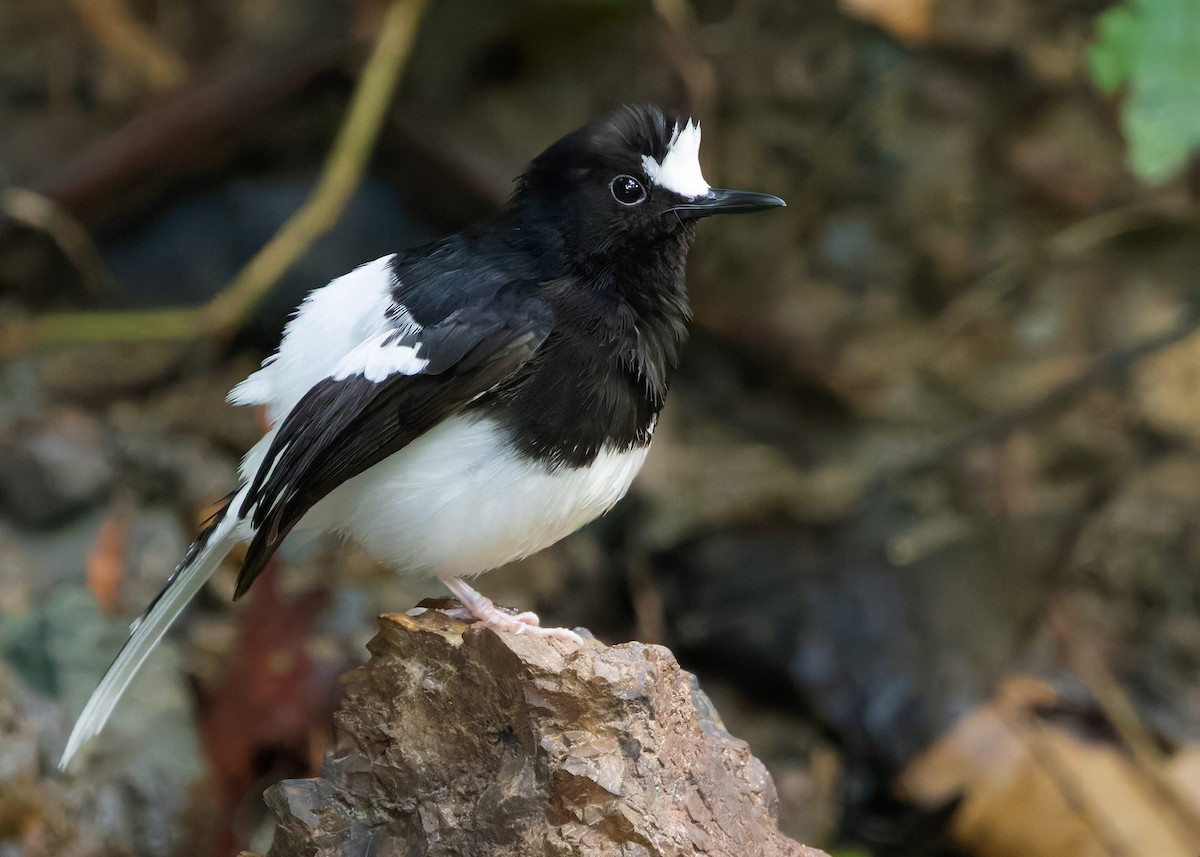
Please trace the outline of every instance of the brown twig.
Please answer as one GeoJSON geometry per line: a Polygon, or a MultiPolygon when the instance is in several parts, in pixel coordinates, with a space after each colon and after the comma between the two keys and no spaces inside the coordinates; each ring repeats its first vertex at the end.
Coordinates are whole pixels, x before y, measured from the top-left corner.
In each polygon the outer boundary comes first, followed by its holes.
{"type": "Polygon", "coordinates": [[[691,5],[683,0],[653,0],[653,9],[667,29],[663,45],[669,62],[676,68],[689,109],[698,117],[711,116],[716,99],[717,87],[715,71],[712,62],[701,54],[694,43],[695,15],[691,5]]]}
{"type": "Polygon", "coordinates": [[[1135,857],[1113,830],[1110,822],[1089,797],[1083,784],[1061,757],[1059,751],[1029,712],[1007,712],[997,709],[998,719],[1025,749],[1032,764],[1041,770],[1058,793],[1068,810],[1078,818],[1094,836],[1096,842],[1109,857],[1135,857]]]}
{"type": "Polygon", "coordinates": [[[970,324],[1013,292],[1039,261],[1062,262],[1084,257],[1109,242],[1148,227],[1165,223],[1178,225],[1195,224],[1198,212],[1195,204],[1183,193],[1170,189],[1145,198],[1096,213],[1063,227],[1023,253],[1015,253],[990,269],[942,311],[938,323],[948,336],[970,324]]]}
{"type": "Polygon", "coordinates": [[[195,308],[107,313],[82,312],[51,314],[31,320],[25,328],[7,332],[0,344],[0,353],[18,348],[72,341],[141,341],[151,339],[185,340],[229,337],[250,316],[277,281],[320,235],[329,230],[337,221],[358,186],[415,39],[415,34],[427,0],[393,0],[381,23],[379,36],[358,84],[346,118],[325,163],[317,186],[304,203],[236,276],[226,288],[205,305],[195,308]]]}
{"type": "Polygon", "coordinates": [[[1021,426],[1066,410],[1087,393],[1097,388],[1121,380],[1137,361],[1173,345],[1200,330],[1200,303],[1191,306],[1183,319],[1174,327],[1127,347],[1114,349],[1094,359],[1089,366],[1075,376],[1025,404],[981,418],[954,436],[934,441],[923,449],[883,469],[878,478],[886,478],[936,465],[979,444],[999,441],[1021,426]]]}
{"type": "Polygon", "coordinates": [[[136,17],[123,0],[72,0],[72,5],[91,35],[112,57],[136,76],[150,90],[170,89],[182,83],[187,74],[187,65],[172,46],[136,17]]]}
{"type": "Polygon", "coordinates": [[[315,240],[334,226],[359,184],[412,47],[426,0],[393,0],[382,22],[379,37],[355,92],[348,116],[328,157],[317,187],[302,207],[289,218],[275,235],[238,274],[231,283],[202,310],[205,326],[210,332],[228,334],[246,320],[270,289],[315,240]]]}
{"type": "Polygon", "coordinates": [[[1049,628],[1058,641],[1068,667],[1084,682],[1100,710],[1128,751],[1131,762],[1143,776],[1161,804],[1168,808],[1177,824],[1179,835],[1187,841],[1200,842],[1200,813],[1194,803],[1172,779],[1167,769],[1167,755],[1161,751],[1130,697],[1114,675],[1099,645],[1089,645],[1073,626],[1067,613],[1055,605],[1049,612],[1049,628]]]}
{"type": "Polygon", "coordinates": [[[10,187],[0,190],[0,211],[17,222],[48,234],[77,271],[86,290],[95,298],[106,297],[117,280],[102,258],[85,227],[51,198],[26,188],[10,187]]]}
{"type": "Polygon", "coordinates": [[[1128,695],[1105,665],[1100,664],[1096,670],[1085,679],[1101,710],[1129,750],[1134,766],[1141,772],[1157,799],[1167,808],[1176,824],[1180,836],[1187,841],[1200,843],[1200,814],[1191,799],[1172,779],[1166,768],[1166,760],[1157,747],[1128,695]]]}
{"type": "Polygon", "coordinates": [[[51,199],[87,226],[130,213],[174,177],[192,174],[221,160],[260,134],[262,118],[293,97],[319,75],[343,61],[346,50],[345,39],[331,35],[313,36],[272,46],[246,47],[195,73],[183,86],[149,103],[136,117],[29,184],[31,189],[51,199]]]}

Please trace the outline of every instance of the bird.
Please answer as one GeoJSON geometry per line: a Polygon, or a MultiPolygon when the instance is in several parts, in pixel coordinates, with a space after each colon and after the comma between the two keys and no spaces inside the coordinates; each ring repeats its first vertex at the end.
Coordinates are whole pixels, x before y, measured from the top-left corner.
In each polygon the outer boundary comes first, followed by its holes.
{"type": "Polygon", "coordinates": [[[469,585],[469,578],[535,553],[608,511],[625,494],[646,455],[692,320],[684,268],[698,219],[711,215],[758,211],[786,205],[775,195],[710,187],[699,161],[700,124],[649,105],[626,105],[555,142],[530,162],[502,211],[466,231],[370,262],[308,294],[286,325],[278,349],[228,395],[232,404],[264,406],[270,427],[240,462],[238,487],[209,519],[90,697],[71,732],[59,765],[65,770],[106,722],[151,650],[236,544],[247,543],[233,598],[244,595],[289,532],[341,532],[358,541],[376,560],[403,573],[441,579],[467,616],[502,631],[578,640],[573,630],[542,627],[534,612],[507,613],[469,585]]]}

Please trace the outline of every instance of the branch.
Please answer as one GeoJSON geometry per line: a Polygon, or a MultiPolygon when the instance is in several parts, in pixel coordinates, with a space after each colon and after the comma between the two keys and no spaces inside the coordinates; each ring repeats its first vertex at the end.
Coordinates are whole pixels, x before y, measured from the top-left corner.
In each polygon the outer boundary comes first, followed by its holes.
{"type": "Polygon", "coordinates": [[[276,234],[241,271],[227,287],[201,310],[207,331],[219,335],[230,335],[251,315],[271,288],[316,239],[334,226],[359,184],[411,50],[426,0],[393,0],[384,18],[374,50],[364,70],[345,121],[326,163],[318,186],[301,208],[288,219],[276,234]]]}
{"type": "Polygon", "coordinates": [[[183,309],[118,312],[80,312],[48,314],[17,326],[0,337],[0,354],[32,346],[81,341],[193,340],[203,338],[228,338],[245,322],[283,275],[320,236],[334,226],[359,184],[409,56],[426,0],[393,0],[381,23],[379,36],[356,88],[347,115],[325,163],[318,184],[305,202],[218,295],[203,306],[183,309]]]}
{"type": "Polygon", "coordinates": [[[1137,361],[1167,348],[1200,331],[1200,302],[1193,302],[1187,309],[1182,319],[1173,327],[1128,346],[1111,350],[1100,355],[1074,377],[1022,405],[983,417],[955,435],[933,441],[926,447],[882,470],[875,478],[888,478],[938,465],[979,444],[998,442],[1020,427],[1066,410],[1092,390],[1121,381],[1137,361]]]}
{"type": "Polygon", "coordinates": [[[151,90],[162,90],[178,86],[187,76],[187,64],[167,41],[141,22],[123,0],[72,0],[72,5],[94,39],[119,62],[128,68],[151,90]]]}
{"type": "Polygon", "coordinates": [[[14,221],[47,234],[55,243],[77,271],[86,290],[95,298],[101,298],[110,294],[117,280],[104,261],[85,227],[62,206],[48,196],[26,188],[10,187],[0,190],[0,210],[14,221]]]}

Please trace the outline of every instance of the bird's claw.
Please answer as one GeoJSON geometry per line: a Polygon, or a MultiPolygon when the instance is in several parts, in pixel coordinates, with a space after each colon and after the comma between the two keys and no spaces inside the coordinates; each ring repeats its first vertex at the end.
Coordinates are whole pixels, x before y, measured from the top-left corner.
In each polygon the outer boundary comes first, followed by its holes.
{"type": "MultiPolygon", "coordinates": [[[[533,637],[562,639],[578,644],[583,644],[582,636],[567,628],[555,627],[541,627],[539,616],[529,611],[514,615],[504,613],[500,614],[507,620],[501,628],[515,634],[522,634],[533,637]]],[[[494,626],[498,625],[495,620],[488,620],[494,626]]]]}
{"type": "Polygon", "coordinates": [[[542,627],[538,615],[531,611],[514,614],[497,607],[491,599],[479,593],[460,580],[455,580],[452,585],[450,581],[444,581],[458,598],[462,606],[445,612],[455,617],[482,622],[500,631],[533,637],[562,639],[577,644],[583,644],[583,638],[576,632],[566,628],[542,627]]]}

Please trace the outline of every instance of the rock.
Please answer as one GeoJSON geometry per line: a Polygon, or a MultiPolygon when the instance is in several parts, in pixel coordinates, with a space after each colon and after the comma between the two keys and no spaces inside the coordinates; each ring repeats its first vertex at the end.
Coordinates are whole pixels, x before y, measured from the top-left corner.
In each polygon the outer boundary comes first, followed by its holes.
{"type": "Polygon", "coordinates": [[[818,857],[822,854],[784,837],[776,830],[777,796],[771,776],[742,741],[730,736],[692,675],[683,671],[667,648],[633,642],[607,647],[591,638],[582,645],[504,634],[426,609],[418,615],[382,616],[379,634],[370,642],[371,661],[349,675],[347,697],[336,719],[337,740],[321,779],[285,781],[266,793],[279,822],[269,855],[531,855],[642,856],[695,854],[818,857]]]}
{"type": "Polygon", "coordinates": [[[10,437],[0,438],[0,512],[26,527],[43,527],[62,522],[88,507],[108,491],[114,479],[115,469],[105,442],[103,429],[97,420],[82,410],[64,407],[49,411],[44,417],[25,426],[10,437]]]}
{"type": "MultiPolygon", "coordinates": [[[[176,721],[171,725],[162,716],[162,705],[153,705],[151,714],[117,711],[126,724],[138,719],[137,738],[120,743],[104,740],[116,753],[90,761],[86,771],[76,775],[51,774],[72,718],[58,704],[27,686],[5,660],[0,658],[0,855],[93,857],[213,853],[210,840],[211,818],[205,803],[200,761],[194,749],[182,753],[188,742],[177,737],[181,731],[195,744],[193,731],[176,721]]],[[[160,658],[146,687],[165,682],[168,694],[184,695],[183,684],[160,658]]]]}

